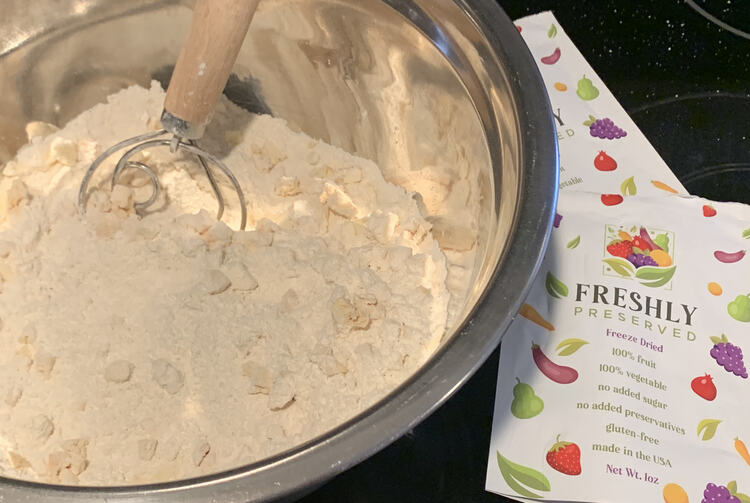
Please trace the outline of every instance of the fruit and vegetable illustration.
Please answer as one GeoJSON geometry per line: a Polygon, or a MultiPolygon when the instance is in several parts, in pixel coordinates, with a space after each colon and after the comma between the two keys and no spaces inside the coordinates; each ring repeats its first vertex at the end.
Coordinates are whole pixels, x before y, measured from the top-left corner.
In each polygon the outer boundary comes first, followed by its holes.
{"type": "Polygon", "coordinates": [[[560,214],[556,212],[554,217],[553,226],[555,228],[559,228],[560,225],[563,217],[560,214]]]}
{"type": "Polygon", "coordinates": [[[519,314],[523,317],[536,324],[550,331],[554,331],[555,327],[546,320],[530,305],[525,303],[521,307],[519,314]]]}
{"type": "Polygon", "coordinates": [[[585,345],[590,343],[582,339],[576,338],[570,338],[564,340],[559,343],[555,349],[558,353],[559,356],[567,356],[571,355],[583,347],[585,345]]]}
{"type": "Polygon", "coordinates": [[[497,453],[497,461],[499,469],[503,478],[510,488],[520,495],[531,498],[540,498],[543,497],[531,491],[549,492],[551,489],[550,482],[543,473],[532,468],[521,465],[513,462],[504,457],[498,450],[497,453]]]}
{"type": "Polygon", "coordinates": [[[669,483],[664,486],[662,493],[665,503],[689,503],[689,499],[687,493],[683,487],[678,484],[674,483],[669,483]]]}
{"type": "Polygon", "coordinates": [[[546,276],[545,283],[545,287],[549,295],[555,298],[560,298],[567,297],[569,292],[568,287],[560,280],[556,277],[549,271],[546,276]]]}
{"type": "Polygon", "coordinates": [[[712,483],[708,483],[704,489],[703,496],[701,503],[750,503],[750,496],[738,492],[737,481],[731,481],[725,486],[712,483]]]}
{"type": "Polygon", "coordinates": [[[697,430],[697,434],[703,441],[707,441],[711,439],[715,436],[718,426],[722,421],[718,419],[703,419],[698,423],[697,430]]]}
{"type": "Polygon", "coordinates": [[[714,206],[708,205],[703,205],[702,210],[704,216],[707,217],[712,217],[716,216],[717,212],[715,208],[712,207],[714,206]]]}
{"type": "Polygon", "coordinates": [[[616,160],[611,157],[604,151],[600,151],[594,160],[594,166],[597,170],[606,172],[609,171],[613,171],[618,167],[616,160]]]}
{"type": "Polygon", "coordinates": [[[577,83],[577,89],[576,93],[582,100],[587,101],[593,100],[599,96],[599,90],[594,85],[590,79],[584,75],[577,83]]]}
{"type": "Polygon", "coordinates": [[[553,86],[558,91],[563,92],[567,91],[568,88],[567,85],[561,82],[555,82],[553,86]]]}
{"type": "Polygon", "coordinates": [[[557,34],[557,29],[555,25],[556,24],[552,24],[548,30],[547,35],[548,38],[554,38],[557,34]]]}
{"type": "Polygon", "coordinates": [[[712,336],[710,339],[714,344],[710,351],[710,356],[722,367],[728,372],[747,380],[748,374],[743,359],[743,353],[741,348],[729,342],[725,334],[720,337],[712,336]]]}
{"type": "MultiPolygon", "coordinates": [[[[707,484],[702,494],[701,503],[750,503],[750,496],[738,492],[737,481],[731,481],[724,486],[712,483],[707,484]]],[[[669,483],[664,486],[662,492],[663,498],[665,503],[689,503],[689,498],[687,493],[683,487],[675,483],[669,483]]]]}
{"type": "Polygon", "coordinates": [[[637,194],[637,188],[634,180],[634,176],[631,176],[623,181],[620,186],[620,191],[623,196],[631,196],[637,194]]]}
{"type": "Polygon", "coordinates": [[[598,119],[591,115],[590,114],[588,120],[583,123],[584,126],[588,126],[589,128],[590,135],[597,138],[610,140],[617,139],[627,136],[627,132],[616,125],[610,118],[598,119]]]}
{"type": "Polygon", "coordinates": [[[559,60],[561,56],[561,52],[560,48],[556,48],[550,55],[543,57],[540,59],[542,63],[549,65],[555,64],[559,60]]]}
{"type": "Polygon", "coordinates": [[[678,192],[677,190],[666,184],[660,181],[654,180],[651,181],[651,182],[653,186],[661,190],[663,190],[670,193],[677,194],[678,192]]]}
{"type": "Polygon", "coordinates": [[[623,197],[619,194],[601,194],[601,202],[606,206],[614,206],[619,204],[623,202],[623,197]]]}
{"type": "Polygon", "coordinates": [[[516,418],[523,419],[528,419],[536,416],[541,413],[544,407],[544,402],[535,392],[531,385],[522,382],[516,377],[517,384],[513,387],[513,400],[510,408],[512,413],[516,418]]]}
{"type": "Polygon", "coordinates": [[[558,365],[550,360],[543,352],[539,345],[532,343],[532,356],[535,363],[539,370],[547,377],[554,382],[560,384],[569,384],[575,382],[578,377],[578,372],[571,367],[558,365]]]}
{"type": "Polygon", "coordinates": [[[729,315],[734,319],[741,322],[750,322],[750,294],[745,295],[739,295],[732,301],[728,304],[727,309],[729,315]]]}
{"type": "Polygon", "coordinates": [[[561,473],[573,476],[582,474],[581,464],[580,462],[581,452],[579,447],[575,442],[560,441],[560,434],[556,438],[556,442],[549,450],[546,455],[546,460],[549,466],[561,473]]]}
{"type": "Polygon", "coordinates": [[[571,249],[575,249],[580,244],[581,240],[580,235],[578,235],[566,244],[566,248],[571,249]]]}
{"type": "Polygon", "coordinates": [[[734,445],[735,449],[745,462],[750,467],[750,454],[747,447],[743,441],[738,438],[734,438],[734,445]]]}
{"type": "Polygon", "coordinates": [[[676,269],[670,250],[670,244],[674,239],[668,231],[649,230],[642,226],[634,226],[627,230],[622,227],[616,228],[607,225],[605,251],[605,274],[628,278],[635,279],[645,286],[658,287],[666,285],[672,278],[676,269]],[[655,237],[650,237],[653,232],[655,237]]]}
{"type": "Polygon", "coordinates": [[[743,259],[746,253],[744,249],[736,252],[726,252],[717,250],[714,253],[715,258],[722,263],[734,263],[738,262],[743,259]]]}
{"type": "Polygon", "coordinates": [[[722,286],[715,282],[709,282],[707,286],[709,293],[710,293],[715,296],[720,296],[723,292],[722,286]]]}
{"type": "Polygon", "coordinates": [[[708,373],[703,376],[698,376],[691,381],[691,388],[698,396],[712,402],[717,396],[717,390],[712,378],[708,373]]]}

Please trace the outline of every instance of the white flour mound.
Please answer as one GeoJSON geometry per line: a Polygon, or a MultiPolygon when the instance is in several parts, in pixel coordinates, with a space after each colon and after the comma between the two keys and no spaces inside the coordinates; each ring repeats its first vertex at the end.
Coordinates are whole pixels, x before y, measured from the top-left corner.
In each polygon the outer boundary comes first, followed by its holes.
{"type": "Polygon", "coordinates": [[[446,287],[446,260],[412,194],[385,181],[376,165],[289,129],[283,120],[249,114],[228,102],[220,104],[203,147],[221,157],[238,177],[248,201],[248,232],[238,232],[238,200],[227,184],[221,184],[228,206],[222,223],[215,220],[216,202],[205,177],[189,154],[171,155],[166,147],[151,149],[138,158],[156,168],[166,196],[146,216],[136,216],[132,204],[151,195],[148,179],[136,171],[126,172],[113,192],[108,189],[113,160],[102,166],[84,218],[77,213],[76,200],[80,180],[96,154],[119,141],[157,127],[165,93],[155,83],[150,90],[132,86],[72,120],[63,130],[40,122],[28,125],[30,141],[0,175],[0,323],[0,473],[7,476],[65,484],[108,485],[164,481],[204,474],[252,462],[321,434],[374,403],[412,374],[433,353],[445,331],[449,293],[446,287]]]}

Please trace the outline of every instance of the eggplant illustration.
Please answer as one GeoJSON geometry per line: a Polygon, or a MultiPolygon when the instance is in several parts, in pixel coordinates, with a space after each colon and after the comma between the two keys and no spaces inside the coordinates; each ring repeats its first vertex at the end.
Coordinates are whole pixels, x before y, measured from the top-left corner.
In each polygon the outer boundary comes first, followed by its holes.
{"type": "Polygon", "coordinates": [[[539,345],[532,343],[532,354],[534,362],[543,374],[554,382],[562,384],[570,384],[577,380],[578,376],[578,372],[573,368],[559,365],[551,361],[542,351],[539,345]]]}
{"type": "Polygon", "coordinates": [[[734,263],[740,261],[745,256],[746,252],[743,250],[737,252],[731,253],[726,252],[717,250],[714,253],[715,258],[720,262],[725,263],[734,263]]]}

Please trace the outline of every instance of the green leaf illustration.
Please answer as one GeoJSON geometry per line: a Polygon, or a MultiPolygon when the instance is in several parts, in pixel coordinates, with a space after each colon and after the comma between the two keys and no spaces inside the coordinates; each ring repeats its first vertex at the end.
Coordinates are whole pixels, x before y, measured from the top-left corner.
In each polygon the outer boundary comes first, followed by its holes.
{"type": "Polygon", "coordinates": [[[501,455],[498,450],[497,455],[498,466],[503,477],[508,486],[522,496],[533,498],[544,498],[532,492],[521,485],[522,484],[538,491],[550,491],[550,484],[548,479],[540,472],[531,468],[514,463],[501,455]]]}
{"type": "Polygon", "coordinates": [[[746,495],[747,494],[737,492],[738,488],[737,486],[737,482],[733,480],[729,482],[726,486],[730,493],[730,495],[737,497],[741,503],[750,503],[750,496],[746,495]]]}
{"type": "Polygon", "coordinates": [[[569,292],[568,287],[561,281],[557,278],[550,272],[548,272],[546,277],[545,286],[548,292],[552,297],[557,298],[567,297],[569,292]]]}
{"type": "Polygon", "coordinates": [[[662,286],[668,283],[672,278],[676,269],[676,266],[672,266],[668,268],[664,268],[649,266],[640,267],[636,272],[635,277],[640,280],[642,285],[655,288],[662,286]]]}
{"type": "Polygon", "coordinates": [[[567,243],[566,247],[569,249],[575,249],[580,243],[580,235],[579,235],[567,243]]]}
{"type": "Polygon", "coordinates": [[[660,279],[664,276],[665,273],[668,269],[659,268],[658,266],[643,266],[638,268],[635,276],[640,279],[648,281],[660,279]]]}
{"type": "Polygon", "coordinates": [[[589,117],[587,121],[583,122],[583,125],[588,127],[592,125],[596,120],[595,116],[589,115],[589,117]]]}
{"type": "Polygon", "coordinates": [[[617,274],[624,277],[629,277],[634,276],[635,270],[632,264],[628,261],[624,259],[620,258],[611,258],[602,260],[617,274]]]}
{"type": "Polygon", "coordinates": [[[704,441],[710,440],[715,434],[718,426],[721,420],[715,419],[704,419],[698,423],[697,434],[704,441]]]}
{"type": "Polygon", "coordinates": [[[590,343],[584,340],[575,338],[566,339],[559,343],[555,350],[563,349],[557,354],[560,356],[567,356],[573,354],[583,346],[590,343]]]}
{"type": "Polygon", "coordinates": [[[737,491],[737,482],[733,480],[726,484],[726,488],[729,490],[730,494],[734,495],[737,491]]]}
{"type": "Polygon", "coordinates": [[[669,238],[666,233],[662,233],[657,235],[653,240],[655,244],[661,248],[665,253],[669,253],[669,238]]]}
{"type": "Polygon", "coordinates": [[[549,29],[547,33],[548,38],[554,38],[557,34],[557,29],[555,25],[553,24],[552,24],[549,29]]]}
{"type": "Polygon", "coordinates": [[[636,195],[637,191],[633,176],[632,176],[623,181],[620,187],[620,191],[623,196],[636,195]]]}
{"type": "Polygon", "coordinates": [[[750,228],[747,229],[742,232],[742,237],[746,239],[750,239],[750,228]]]}
{"type": "Polygon", "coordinates": [[[710,339],[714,344],[727,343],[728,339],[725,334],[722,334],[721,337],[711,336],[710,339]]]}

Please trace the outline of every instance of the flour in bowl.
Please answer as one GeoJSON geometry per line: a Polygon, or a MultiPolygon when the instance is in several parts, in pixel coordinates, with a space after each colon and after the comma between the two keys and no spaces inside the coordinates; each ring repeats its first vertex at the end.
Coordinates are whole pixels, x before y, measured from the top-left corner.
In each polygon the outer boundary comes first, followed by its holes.
{"type": "Polygon", "coordinates": [[[247,113],[227,101],[221,102],[201,147],[221,157],[237,176],[247,196],[248,231],[238,231],[239,211],[235,193],[222,184],[228,207],[222,222],[215,221],[216,200],[204,175],[191,156],[158,148],[146,151],[140,159],[157,170],[165,194],[150,213],[137,217],[132,204],[150,197],[149,179],[139,172],[124,172],[120,185],[109,191],[113,160],[103,166],[90,194],[86,216],[78,215],[75,198],[84,171],[104,148],[158,126],[164,93],[156,83],[149,89],[130,87],[79,116],[62,129],[36,122],[26,128],[31,140],[3,169],[0,184],[0,360],[0,469],[5,476],[65,484],[110,485],[165,481],[214,472],[253,462],[326,432],[386,395],[427,361],[445,333],[450,293],[446,286],[447,261],[420,209],[419,197],[385,181],[377,165],[291,130],[282,120],[247,113]]]}

